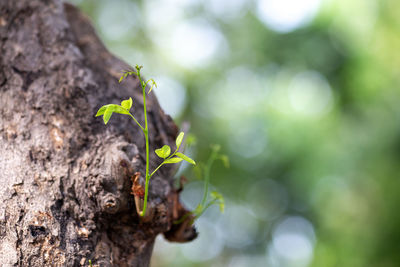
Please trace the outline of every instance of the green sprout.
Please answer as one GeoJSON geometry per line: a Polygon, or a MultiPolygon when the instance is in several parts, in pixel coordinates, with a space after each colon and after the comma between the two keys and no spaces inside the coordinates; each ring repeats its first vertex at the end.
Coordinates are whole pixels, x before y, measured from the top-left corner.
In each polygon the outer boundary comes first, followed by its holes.
{"type": "Polygon", "coordinates": [[[221,160],[226,168],[230,167],[229,166],[229,160],[227,156],[219,153],[220,149],[220,145],[213,145],[210,157],[204,166],[199,164],[197,167],[197,174],[199,177],[204,179],[204,189],[203,196],[201,201],[193,211],[187,213],[178,220],[173,223],[175,224],[179,224],[186,220],[187,217],[191,215],[193,216],[191,223],[192,225],[196,219],[197,219],[211,206],[215,204],[219,205],[220,212],[222,213],[224,212],[225,202],[223,197],[218,191],[213,191],[209,192],[210,176],[211,168],[215,160],[221,160]]]}
{"type": "Polygon", "coordinates": [[[107,124],[113,113],[124,114],[130,116],[143,132],[145,137],[146,153],[146,162],[145,185],[145,189],[143,209],[137,211],[141,217],[145,216],[147,204],[149,183],[150,179],[161,166],[165,164],[169,164],[178,163],[184,160],[194,165],[196,164],[195,161],[178,151],[183,140],[184,135],[183,131],[179,134],[176,140],[176,150],[171,155],[171,148],[167,145],[155,150],[157,156],[163,159],[163,161],[154,171],[150,173],[149,168],[149,136],[147,115],[146,96],[146,88],[149,83],[150,87],[148,94],[152,91],[153,87],[157,87],[156,82],[152,79],[145,81],[142,79],[140,71],[143,67],[136,65],[136,71],[133,70],[125,71],[119,80],[121,83],[127,76],[134,75],[138,77],[142,89],[144,112],[144,126],[138,122],[138,121],[130,112],[133,102],[132,98],[122,101],[120,105],[110,104],[102,106],[97,112],[96,117],[103,115],[103,120],[105,124],[107,124]]]}

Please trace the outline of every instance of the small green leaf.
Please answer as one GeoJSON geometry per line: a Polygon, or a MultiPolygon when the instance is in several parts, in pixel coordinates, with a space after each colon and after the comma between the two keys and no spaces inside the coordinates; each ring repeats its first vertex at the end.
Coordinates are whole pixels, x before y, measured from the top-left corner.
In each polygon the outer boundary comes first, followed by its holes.
{"type": "Polygon", "coordinates": [[[180,133],[176,139],[176,144],[177,150],[178,150],[182,142],[184,136],[184,132],[180,132],[180,133]]]}
{"type": "Polygon", "coordinates": [[[190,163],[194,165],[196,165],[195,161],[187,156],[179,152],[177,152],[176,155],[177,156],[190,163]]]}
{"type": "Polygon", "coordinates": [[[223,163],[225,167],[225,168],[229,168],[230,166],[229,160],[228,156],[224,155],[222,155],[219,157],[223,163]]]}
{"type": "Polygon", "coordinates": [[[170,147],[167,145],[162,146],[164,147],[155,150],[155,152],[160,158],[164,158],[164,159],[168,157],[170,155],[171,151],[170,147]]]}
{"type": "Polygon", "coordinates": [[[98,111],[95,117],[103,115],[103,120],[105,124],[107,124],[112,115],[112,113],[127,114],[129,114],[129,111],[122,107],[118,105],[113,104],[109,104],[101,107],[98,111]]]}
{"type": "Polygon", "coordinates": [[[211,191],[213,192],[210,192],[211,197],[219,201],[220,202],[218,202],[221,213],[225,212],[224,211],[225,203],[223,196],[220,193],[216,191],[211,191]]]}
{"type": "Polygon", "coordinates": [[[219,203],[220,212],[223,213],[224,213],[225,203],[224,201],[223,201],[219,203]]]}
{"type": "Polygon", "coordinates": [[[181,162],[183,159],[178,157],[175,157],[168,159],[164,161],[165,164],[169,164],[181,162]]]}
{"type": "Polygon", "coordinates": [[[146,83],[151,83],[150,90],[149,89],[148,94],[152,91],[153,87],[156,87],[157,89],[157,85],[155,81],[153,80],[155,79],[150,79],[145,83],[148,84],[146,83]]]}
{"type": "Polygon", "coordinates": [[[128,75],[132,75],[137,73],[128,70],[124,70],[126,71],[123,71],[123,75],[120,77],[119,82],[120,84],[128,75]]]}
{"type": "Polygon", "coordinates": [[[121,102],[121,106],[129,111],[132,106],[132,100],[131,96],[128,100],[124,100],[121,102]]]}
{"type": "Polygon", "coordinates": [[[111,110],[113,112],[121,114],[129,114],[129,111],[122,107],[118,105],[113,104],[109,104],[107,109],[111,110]]]}
{"type": "Polygon", "coordinates": [[[108,105],[103,105],[97,112],[95,116],[96,117],[103,115],[108,107],[110,106],[108,105]]]}
{"type": "Polygon", "coordinates": [[[108,107],[105,111],[103,116],[103,120],[105,124],[107,124],[111,117],[113,112],[112,109],[113,108],[108,107]]]}
{"type": "Polygon", "coordinates": [[[223,197],[220,193],[216,191],[212,191],[211,193],[210,191],[210,196],[215,199],[223,199],[223,197]]]}

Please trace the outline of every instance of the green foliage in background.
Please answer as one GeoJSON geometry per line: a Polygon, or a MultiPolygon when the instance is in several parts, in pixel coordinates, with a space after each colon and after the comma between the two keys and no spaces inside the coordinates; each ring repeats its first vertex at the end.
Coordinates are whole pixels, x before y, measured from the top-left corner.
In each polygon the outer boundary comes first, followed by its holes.
{"type": "MultiPolygon", "coordinates": [[[[218,12],[217,1],[184,1],[162,0],[130,1],[102,1],[84,0],[77,3],[94,20],[96,27],[109,49],[132,64],[141,61],[158,76],[171,78],[184,89],[185,97],[181,109],[174,118],[178,122],[191,121],[191,130],[198,138],[198,145],[192,151],[200,161],[206,161],[209,152],[208,144],[218,143],[226,149],[232,166],[227,170],[217,163],[213,168],[213,185],[221,190],[227,203],[225,214],[219,217],[215,216],[212,208],[199,219],[200,235],[198,240],[180,247],[157,241],[152,266],[308,266],[395,267],[400,263],[400,214],[397,207],[400,202],[400,104],[400,55],[397,51],[400,44],[400,2],[395,0],[340,0],[322,1],[318,12],[312,20],[288,32],[276,32],[260,20],[258,3],[265,0],[224,2],[225,8],[218,12]],[[172,39],[183,32],[191,40],[188,29],[213,29],[212,40],[220,40],[217,51],[205,61],[189,64],[180,38],[172,39]],[[236,10],[231,3],[241,3],[236,10]]],[[[161,96],[165,89],[161,85],[154,91],[161,96]]],[[[198,202],[188,202],[194,209],[198,202]]],[[[189,193],[204,192],[195,188],[189,193]]],[[[204,49],[211,49],[212,41],[204,49]]]]}

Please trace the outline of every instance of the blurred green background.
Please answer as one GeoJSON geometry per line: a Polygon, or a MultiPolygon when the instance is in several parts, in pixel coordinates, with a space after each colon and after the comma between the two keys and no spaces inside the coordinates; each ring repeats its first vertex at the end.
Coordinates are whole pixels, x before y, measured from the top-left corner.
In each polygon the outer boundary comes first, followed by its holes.
{"type": "MultiPolygon", "coordinates": [[[[222,216],[216,207],[210,209],[196,224],[200,233],[199,238],[189,244],[172,244],[158,237],[152,261],[152,267],[171,266],[265,266],[324,267],[337,266],[364,267],[368,266],[383,267],[400,266],[400,38],[400,0],[145,0],[141,1],[73,0],[91,18],[100,36],[111,51],[132,65],[143,65],[145,77],[154,77],[159,86],[155,91],[163,108],[180,124],[185,121],[191,122],[191,132],[197,136],[197,145],[188,152],[197,161],[205,161],[210,151],[210,144],[221,144],[223,153],[229,156],[232,166],[226,170],[219,161],[212,169],[212,185],[226,197],[226,211],[222,216]]],[[[181,198],[193,209],[201,197],[202,182],[194,179],[186,187],[181,198]]],[[[188,171],[188,177],[195,177],[188,171]]]]}

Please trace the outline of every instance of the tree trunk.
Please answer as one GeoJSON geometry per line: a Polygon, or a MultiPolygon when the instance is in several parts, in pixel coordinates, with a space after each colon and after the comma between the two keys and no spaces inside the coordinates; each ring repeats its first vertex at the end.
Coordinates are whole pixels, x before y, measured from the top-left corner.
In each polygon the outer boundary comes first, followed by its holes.
{"type": "MultiPolygon", "coordinates": [[[[144,187],[145,157],[144,134],[127,116],[114,115],[106,127],[100,119],[93,116],[102,104],[115,103],[130,97],[134,98],[133,110],[135,117],[143,121],[143,104],[138,79],[132,78],[118,84],[121,71],[130,67],[107,52],[95,33],[87,18],[71,5],[65,5],[59,0],[0,0],[0,185],[0,266],[87,266],[89,258],[97,266],[148,266],[155,238],[161,232],[170,240],[184,242],[195,238],[196,233],[193,227],[175,226],[173,221],[184,212],[178,200],[178,191],[173,188],[173,167],[165,167],[151,179],[147,217],[143,219],[136,214],[134,198],[131,194],[132,178],[136,172],[140,172],[140,183],[144,187]]],[[[148,108],[151,151],[165,144],[173,145],[178,129],[169,116],[163,113],[155,97],[150,94],[148,100],[148,108]]],[[[154,169],[160,162],[152,152],[150,166],[154,169]]]]}

